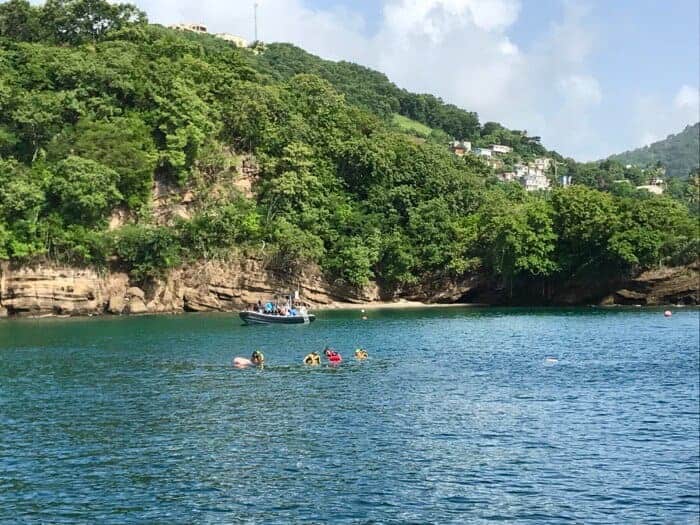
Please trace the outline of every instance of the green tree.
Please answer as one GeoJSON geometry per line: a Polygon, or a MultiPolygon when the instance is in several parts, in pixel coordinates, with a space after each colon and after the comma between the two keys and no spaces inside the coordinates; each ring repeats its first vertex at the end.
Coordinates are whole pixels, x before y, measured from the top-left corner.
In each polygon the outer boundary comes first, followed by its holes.
{"type": "Polygon", "coordinates": [[[130,4],[113,4],[105,0],[47,0],[41,10],[40,21],[48,38],[58,43],[80,44],[86,42],[96,42],[102,39],[108,32],[137,24],[146,23],[146,14],[130,4]]]}
{"type": "Polygon", "coordinates": [[[63,216],[70,222],[92,225],[104,220],[122,198],[117,186],[119,179],[119,173],[95,161],[75,156],[70,156],[64,160],[57,163],[55,170],[48,184],[47,193],[63,216]]]}
{"type": "Polygon", "coordinates": [[[1,232],[0,251],[4,258],[25,259],[43,252],[44,246],[39,233],[39,218],[46,199],[42,187],[43,183],[40,172],[27,169],[15,161],[11,160],[5,161],[0,158],[0,228],[1,232]]]}
{"type": "Polygon", "coordinates": [[[178,266],[181,262],[181,248],[177,240],[169,229],[161,227],[134,225],[128,225],[118,230],[114,235],[114,250],[122,263],[136,280],[143,282],[160,277],[169,269],[178,266]]]}
{"type": "Polygon", "coordinates": [[[554,210],[554,231],[559,236],[558,251],[558,259],[562,265],[565,275],[574,276],[593,276],[607,268],[608,256],[607,248],[609,239],[619,228],[618,210],[611,196],[582,186],[573,186],[554,191],[551,200],[554,210]]]}
{"type": "Polygon", "coordinates": [[[12,40],[29,42],[37,40],[40,36],[39,11],[26,0],[10,0],[0,5],[0,37],[5,37],[12,40]]]}
{"type": "Polygon", "coordinates": [[[554,230],[553,211],[546,201],[538,197],[531,197],[519,205],[508,205],[500,196],[487,204],[488,208],[483,210],[480,239],[485,251],[484,258],[488,265],[497,275],[501,276],[511,291],[515,277],[538,278],[550,276],[560,268],[555,258],[557,235],[554,230]]]}
{"type": "Polygon", "coordinates": [[[86,119],[82,120],[73,128],[69,128],[59,135],[49,147],[49,159],[56,161],[74,155],[95,161],[115,171],[119,176],[117,187],[129,209],[138,209],[148,201],[153,183],[153,175],[157,159],[157,154],[149,129],[141,119],[134,115],[126,117],[117,117],[110,120],[98,120],[86,119]]]}

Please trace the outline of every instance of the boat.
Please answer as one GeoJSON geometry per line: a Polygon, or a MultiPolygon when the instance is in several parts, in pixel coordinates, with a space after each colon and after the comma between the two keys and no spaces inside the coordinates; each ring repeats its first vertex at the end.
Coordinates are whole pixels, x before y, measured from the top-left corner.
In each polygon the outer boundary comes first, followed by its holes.
{"type": "Polygon", "coordinates": [[[285,324],[289,325],[294,324],[309,324],[315,320],[315,314],[303,314],[292,316],[286,316],[263,313],[252,310],[245,310],[238,313],[243,322],[248,325],[267,324],[285,324]]]}
{"type": "Polygon", "coordinates": [[[246,325],[271,324],[309,324],[315,320],[315,315],[309,314],[307,310],[308,304],[301,302],[299,296],[298,290],[293,293],[285,295],[277,295],[271,300],[267,302],[264,308],[261,301],[258,301],[258,307],[251,306],[239,313],[240,318],[246,325]],[[286,312],[291,310],[296,315],[285,315],[286,312]],[[272,312],[277,312],[278,308],[284,313],[281,315],[272,312]]]}

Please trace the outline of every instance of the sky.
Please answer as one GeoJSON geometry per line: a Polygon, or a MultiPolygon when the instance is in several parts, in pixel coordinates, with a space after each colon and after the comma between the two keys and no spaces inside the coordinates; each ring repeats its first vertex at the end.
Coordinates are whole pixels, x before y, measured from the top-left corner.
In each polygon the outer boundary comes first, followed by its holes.
{"type": "MultiPolygon", "coordinates": [[[[594,160],[658,140],[700,120],[699,96],[700,70],[700,2],[692,0],[258,0],[259,39],[268,42],[290,42],[326,59],[352,61],[381,71],[400,87],[413,91],[431,93],[468,110],[478,112],[481,122],[494,121],[542,137],[543,145],[579,160],[594,160]]],[[[135,0],[155,23],[202,22],[213,32],[227,32],[253,39],[253,0],[135,0]]]]}

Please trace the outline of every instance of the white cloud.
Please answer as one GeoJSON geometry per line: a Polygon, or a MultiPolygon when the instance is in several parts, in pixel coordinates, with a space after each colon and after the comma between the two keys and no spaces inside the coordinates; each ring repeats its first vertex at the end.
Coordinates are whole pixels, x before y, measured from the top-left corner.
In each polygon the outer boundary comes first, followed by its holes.
{"type": "Polygon", "coordinates": [[[683,85],[679,90],[674,100],[675,107],[682,110],[686,109],[690,112],[694,112],[697,113],[700,106],[700,94],[698,88],[687,85],[683,85]]]}
{"type": "MultiPolygon", "coordinates": [[[[312,52],[334,60],[366,56],[368,51],[366,47],[368,43],[362,36],[364,21],[357,13],[342,9],[326,10],[311,9],[301,0],[263,0],[259,2],[258,17],[259,38],[265,41],[292,42],[312,52]]],[[[196,2],[189,0],[136,0],[136,4],[147,12],[151,21],[164,24],[183,22],[200,22],[206,24],[210,32],[230,32],[251,40],[254,36],[253,1],[241,0],[200,0],[196,2]]]]}
{"type": "Polygon", "coordinates": [[[384,72],[401,86],[415,91],[434,93],[469,110],[475,110],[493,119],[504,117],[501,110],[505,105],[512,106],[511,88],[516,81],[521,62],[517,47],[511,43],[504,31],[516,20],[520,5],[516,0],[394,0],[385,6],[383,23],[379,32],[373,37],[374,47],[381,51],[368,58],[370,64],[384,72]]]}
{"type": "Polygon", "coordinates": [[[503,55],[517,55],[519,51],[518,47],[511,42],[506,36],[500,44],[499,49],[503,55]]]}
{"type": "Polygon", "coordinates": [[[503,30],[516,21],[520,7],[519,0],[391,0],[384,6],[384,22],[386,27],[398,34],[426,34],[435,42],[441,41],[447,33],[456,28],[463,28],[471,25],[480,30],[487,31],[503,30]]]}
{"type": "Polygon", "coordinates": [[[599,104],[602,99],[602,95],[600,86],[597,80],[593,77],[589,75],[572,75],[559,79],[558,86],[565,99],[571,104],[582,107],[599,104]]]}
{"type": "Polygon", "coordinates": [[[634,104],[635,114],[635,128],[638,132],[636,138],[637,146],[642,146],[663,139],[670,134],[679,132],[687,125],[700,121],[700,96],[698,87],[683,85],[679,89],[675,96],[672,100],[665,100],[656,95],[645,94],[637,96],[634,104]]]}
{"type": "MultiPolygon", "coordinates": [[[[593,73],[589,64],[598,44],[597,21],[590,13],[585,1],[561,0],[562,13],[553,24],[541,23],[535,42],[519,48],[509,36],[523,8],[520,0],[381,0],[381,16],[367,31],[367,21],[353,8],[313,8],[314,0],[259,0],[259,35],[264,41],[291,42],[324,58],[350,60],[384,72],[401,87],[414,91],[431,93],[468,110],[477,111],[482,122],[493,120],[541,136],[545,145],[581,159],[598,158],[617,148],[593,122],[606,107],[606,89],[593,73]]],[[[161,23],[200,22],[207,24],[212,32],[229,32],[253,39],[253,0],[133,0],[147,12],[152,21],[161,23]]],[[[697,112],[697,88],[683,86],[674,101],[654,101],[673,113],[685,116],[660,122],[641,100],[629,113],[639,115],[640,133],[665,133],[670,125],[697,112]]]]}

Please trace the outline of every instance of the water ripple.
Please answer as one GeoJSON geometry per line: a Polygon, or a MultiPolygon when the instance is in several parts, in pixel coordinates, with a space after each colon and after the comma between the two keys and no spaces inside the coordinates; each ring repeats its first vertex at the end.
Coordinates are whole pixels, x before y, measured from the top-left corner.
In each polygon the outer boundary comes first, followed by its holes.
{"type": "Polygon", "coordinates": [[[0,323],[0,522],[19,523],[525,523],[697,523],[700,510],[700,391],[697,310],[684,310],[666,321],[657,310],[438,310],[371,312],[369,321],[360,321],[356,312],[325,313],[310,327],[244,328],[224,315],[0,323]],[[332,343],[347,359],[341,367],[309,369],[298,364],[305,353],[332,343]],[[262,347],[269,362],[264,370],[232,370],[231,358],[262,347]],[[354,363],[351,351],[360,344],[371,350],[368,362],[354,363]]]}

